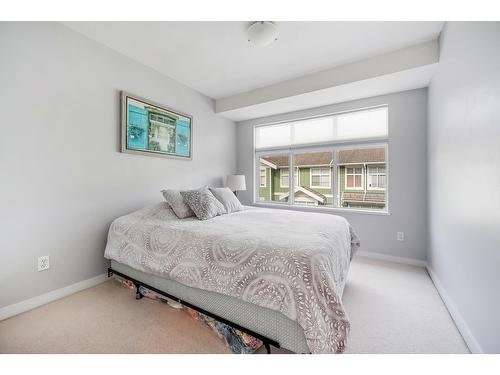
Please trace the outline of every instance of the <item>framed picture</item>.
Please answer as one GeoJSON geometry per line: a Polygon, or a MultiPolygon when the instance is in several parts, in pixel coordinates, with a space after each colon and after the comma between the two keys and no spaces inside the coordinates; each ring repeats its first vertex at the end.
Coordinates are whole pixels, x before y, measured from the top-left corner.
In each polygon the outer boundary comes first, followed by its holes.
{"type": "Polygon", "coordinates": [[[192,117],[188,115],[172,110],[143,98],[138,97],[122,91],[121,96],[122,117],[121,120],[121,152],[164,157],[171,157],[185,159],[192,159],[192,117]]]}

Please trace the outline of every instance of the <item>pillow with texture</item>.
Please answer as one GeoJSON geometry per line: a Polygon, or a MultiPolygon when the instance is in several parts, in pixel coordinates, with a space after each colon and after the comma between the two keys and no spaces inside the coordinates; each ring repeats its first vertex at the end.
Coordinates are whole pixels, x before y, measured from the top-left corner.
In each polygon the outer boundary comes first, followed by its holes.
{"type": "Polygon", "coordinates": [[[166,201],[170,206],[178,218],[182,219],[185,218],[195,216],[194,212],[193,212],[189,206],[185,203],[180,191],[178,190],[161,190],[162,193],[166,201]]]}
{"type": "Polygon", "coordinates": [[[206,220],[226,213],[224,206],[220,203],[210,191],[207,187],[197,190],[185,191],[181,191],[180,193],[184,199],[185,202],[191,209],[200,220],[206,220]]]}
{"type": "Polygon", "coordinates": [[[240,202],[233,192],[229,188],[226,187],[222,188],[210,188],[210,190],[217,200],[225,207],[226,213],[230,213],[240,211],[244,209],[240,202]]]}

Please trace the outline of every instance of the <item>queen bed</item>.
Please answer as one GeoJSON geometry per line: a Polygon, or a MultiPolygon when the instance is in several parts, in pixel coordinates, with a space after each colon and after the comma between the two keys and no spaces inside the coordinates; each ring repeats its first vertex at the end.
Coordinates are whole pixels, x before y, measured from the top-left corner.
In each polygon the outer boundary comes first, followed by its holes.
{"type": "Polygon", "coordinates": [[[168,204],[164,201],[116,219],[110,227],[105,257],[111,260],[111,272],[151,288],[247,332],[253,333],[267,345],[279,346],[297,353],[340,353],[344,351],[350,326],[341,299],[351,258],[359,246],[359,242],[348,222],[343,217],[327,214],[249,207],[241,211],[219,216],[203,221],[194,218],[178,219],[168,204]]]}

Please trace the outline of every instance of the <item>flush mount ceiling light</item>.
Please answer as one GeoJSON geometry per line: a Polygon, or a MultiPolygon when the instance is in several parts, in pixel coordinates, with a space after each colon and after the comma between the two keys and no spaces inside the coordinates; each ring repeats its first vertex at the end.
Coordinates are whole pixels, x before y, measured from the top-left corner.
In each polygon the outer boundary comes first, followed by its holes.
{"type": "Polygon", "coordinates": [[[263,46],[267,46],[277,40],[278,32],[277,26],[273,22],[267,21],[259,21],[251,24],[247,30],[248,37],[248,41],[257,45],[263,46]]]}

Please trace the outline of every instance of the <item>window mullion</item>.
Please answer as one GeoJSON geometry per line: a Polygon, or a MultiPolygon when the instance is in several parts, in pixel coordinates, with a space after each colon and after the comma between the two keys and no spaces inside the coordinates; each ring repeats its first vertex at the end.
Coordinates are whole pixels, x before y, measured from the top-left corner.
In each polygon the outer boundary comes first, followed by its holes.
{"type": "Polygon", "coordinates": [[[295,194],[294,187],[295,175],[294,177],[293,158],[294,153],[291,150],[289,153],[289,200],[289,204],[292,205],[294,204],[294,196],[295,194]]]}
{"type": "Polygon", "coordinates": [[[331,177],[332,181],[331,181],[333,200],[332,198],[332,203],[333,207],[338,207],[338,203],[339,197],[338,198],[340,179],[338,174],[337,159],[336,150],[334,147],[331,152],[332,152],[332,170],[331,177]]]}

